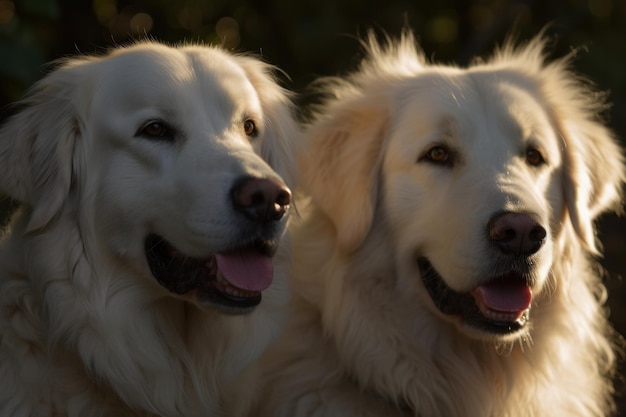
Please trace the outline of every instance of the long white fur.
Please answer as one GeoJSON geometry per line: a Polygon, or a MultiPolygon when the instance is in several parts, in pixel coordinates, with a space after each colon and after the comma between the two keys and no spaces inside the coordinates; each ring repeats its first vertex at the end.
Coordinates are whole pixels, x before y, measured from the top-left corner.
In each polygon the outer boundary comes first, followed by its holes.
{"type": "Polygon", "coordinates": [[[613,408],[614,336],[602,305],[605,298],[602,275],[591,255],[599,253],[593,222],[602,212],[618,208],[625,175],[623,157],[611,133],[597,117],[604,108],[603,98],[569,69],[570,56],[553,62],[546,61],[542,36],[518,47],[509,42],[488,59],[464,68],[428,63],[409,33],[400,39],[379,44],[372,35],[366,45],[366,56],[357,71],[343,78],[323,81],[321,90],[327,97],[305,134],[309,141],[301,159],[303,188],[311,197],[310,206],[301,210],[304,220],[294,235],[294,269],[290,275],[294,296],[288,330],[264,357],[261,393],[251,415],[297,417],[307,416],[534,417],[564,416],[597,417],[608,415],[613,408]],[[533,210],[546,222],[549,237],[541,253],[528,329],[517,337],[500,338],[481,335],[436,311],[419,278],[415,262],[416,250],[437,259],[458,290],[469,291],[488,260],[484,247],[485,223],[496,210],[533,210]],[[458,166],[448,169],[417,162],[428,141],[450,140],[460,151],[458,166]],[[516,141],[532,129],[549,162],[538,172],[525,165],[516,141]]]}
{"type": "Polygon", "coordinates": [[[205,416],[221,414],[223,392],[232,389],[237,376],[256,359],[279,330],[286,295],[284,266],[290,253],[284,244],[274,258],[274,284],[264,292],[262,304],[250,315],[230,315],[196,306],[169,295],[150,275],[143,253],[143,240],[150,226],[166,229],[194,256],[208,256],[210,248],[234,235],[228,189],[237,175],[281,176],[289,186],[294,186],[294,148],[298,132],[289,93],[277,84],[272,74],[275,69],[255,58],[232,54],[216,47],[195,45],[172,47],[153,42],[140,42],[99,57],[70,58],[36,84],[0,132],[0,190],[23,203],[4,236],[0,251],[0,415],[8,417],[205,416]],[[179,130],[175,143],[134,136],[138,120],[156,117],[168,119],[179,130]],[[254,116],[261,133],[251,141],[243,134],[242,121],[246,116],[254,116]]]}

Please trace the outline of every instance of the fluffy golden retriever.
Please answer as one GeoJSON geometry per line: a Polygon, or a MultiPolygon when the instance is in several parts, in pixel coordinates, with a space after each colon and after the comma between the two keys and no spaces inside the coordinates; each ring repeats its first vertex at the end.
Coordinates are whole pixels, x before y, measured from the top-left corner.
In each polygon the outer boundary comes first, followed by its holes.
{"type": "Polygon", "coordinates": [[[293,147],[299,130],[293,119],[289,94],[275,82],[272,68],[254,58],[228,53],[216,47],[195,45],[172,47],[152,42],[141,42],[100,57],[79,57],[67,60],[35,86],[0,132],[0,189],[23,204],[5,236],[0,253],[0,415],[10,417],[182,416],[187,417],[217,415],[221,407],[220,395],[232,385],[238,374],[261,353],[280,328],[282,307],[286,301],[285,272],[288,251],[280,241],[287,225],[294,171],[293,147]]]}
{"type": "Polygon", "coordinates": [[[624,161],[613,137],[597,116],[604,107],[603,99],[568,69],[570,58],[546,61],[542,36],[518,47],[509,42],[486,61],[477,61],[466,68],[429,63],[408,33],[401,39],[381,44],[370,38],[366,56],[358,70],[344,78],[323,83],[322,90],[328,97],[305,135],[308,141],[303,160],[302,186],[311,196],[311,206],[303,211],[304,223],[294,235],[293,310],[286,333],[263,361],[264,378],[257,416],[333,416],[506,417],[603,416],[612,409],[613,335],[602,307],[605,292],[593,257],[599,253],[593,222],[604,211],[617,208],[624,179],[624,161]]]}

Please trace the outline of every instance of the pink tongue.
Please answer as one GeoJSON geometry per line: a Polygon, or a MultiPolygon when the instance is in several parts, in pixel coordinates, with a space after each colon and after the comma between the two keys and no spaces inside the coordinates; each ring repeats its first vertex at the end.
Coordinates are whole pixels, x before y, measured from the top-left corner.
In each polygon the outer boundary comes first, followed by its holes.
{"type": "Polygon", "coordinates": [[[522,282],[500,282],[482,286],[475,289],[473,293],[477,302],[482,304],[491,310],[502,312],[521,312],[529,308],[532,300],[532,294],[530,288],[522,282]]]}
{"type": "Polygon", "coordinates": [[[271,284],[273,277],[273,267],[271,258],[252,251],[234,251],[215,255],[217,266],[224,279],[237,288],[252,291],[261,291],[267,288],[271,284]]]}

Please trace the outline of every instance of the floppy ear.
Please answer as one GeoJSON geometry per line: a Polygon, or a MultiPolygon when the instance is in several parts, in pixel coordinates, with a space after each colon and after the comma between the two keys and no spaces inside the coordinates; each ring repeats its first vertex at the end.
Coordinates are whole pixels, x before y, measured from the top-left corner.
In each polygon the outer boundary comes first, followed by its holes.
{"type": "Polygon", "coordinates": [[[256,91],[261,102],[265,118],[266,139],[261,143],[260,153],[262,158],[278,173],[289,187],[293,189],[296,185],[296,159],[297,149],[301,142],[300,137],[301,133],[296,121],[295,107],[291,100],[292,93],[280,86],[272,73],[277,69],[253,57],[239,56],[239,60],[256,91]]]}
{"type": "Polygon", "coordinates": [[[73,148],[79,136],[79,124],[72,101],[74,76],[68,68],[63,67],[56,70],[34,85],[25,98],[18,103],[19,109],[0,130],[0,189],[11,197],[31,207],[32,211],[26,231],[35,230],[45,226],[60,209],[69,192],[71,180],[73,148]]]}
{"type": "Polygon", "coordinates": [[[602,213],[609,210],[620,210],[622,187],[626,178],[623,155],[608,129],[597,123],[586,120],[568,121],[563,127],[566,147],[564,156],[565,176],[564,186],[566,202],[572,223],[576,232],[590,251],[598,255],[593,221],[602,213]]]}
{"type": "Polygon", "coordinates": [[[336,229],[339,248],[347,252],[354,250],[362,243],[370,229],[376,207],[380,169],[383,157],[383,146],[388,124],[388,110],[382,106],[380,99],[360,97],[353,100],[345,100],[325,109],[327,116],[314,124],[307,131],[307,147],[300,159],[303,187],[317,205],[332,221],[336,229]]]}

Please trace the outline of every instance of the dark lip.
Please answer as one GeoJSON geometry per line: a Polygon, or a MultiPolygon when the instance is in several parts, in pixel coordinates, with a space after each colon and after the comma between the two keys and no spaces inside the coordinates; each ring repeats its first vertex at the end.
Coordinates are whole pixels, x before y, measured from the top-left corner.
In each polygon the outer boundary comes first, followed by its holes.
{"type": "MultiPolygon", "coordinates": [[[[512,335],[524,329],[529,321],[529,313],[528,309],[517,321],[496,321],[486,318],[480,311],[472,295],[468,292],[457,292],[448,286],[427,258],[419,257],[417,261],[422,281],[431,299],[439,311],[445,315],[460,317],[464,324],[473,328],[492,335],[512,335]]],[[[495,281],[506,278],[523,280],[531,285],[532,281],[530,276],[517,272],[508,272],[508,273],[490,278],[495,281]]]]}
{"type": "MultiPolygon", "coordinates": [[[[221,291],[217,282],[217,273],[212,264],[214,260],[212,254],[204,258],[198,258],[186,256],[160,235],[151,232],[146,238],[144,243],[145,255],[152,274],[156,281],[171,293],[182,296],[193,294],[198,303],[213,306],[225,312],[238,314],[252,311],[262,301],[262,294],[258,292],[250,292],[244,296],[237,296],[221,291]]],[[[252,249],[267,256],[272,256],[277,249],[279,243],[275,240],[256,239],[237,248],[228,248],[228,250],[244,249],[248,250],[252,249]]]]}

